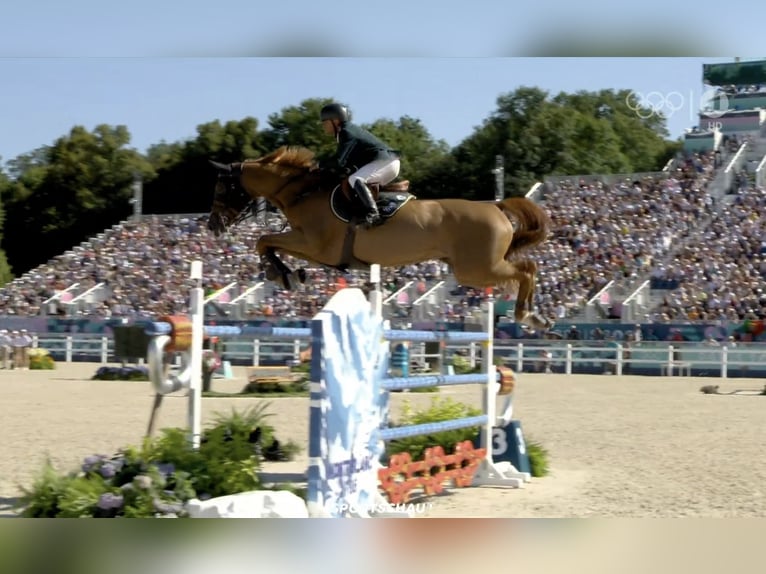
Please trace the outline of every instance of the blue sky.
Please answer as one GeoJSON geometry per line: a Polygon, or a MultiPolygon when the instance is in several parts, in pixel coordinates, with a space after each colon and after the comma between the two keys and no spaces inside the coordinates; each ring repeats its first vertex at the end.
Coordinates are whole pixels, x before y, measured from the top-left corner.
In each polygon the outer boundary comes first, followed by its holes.
{"type": "Polygon", "coordinates": [[[217,119],[225,121],[254,115],[265,126],[268,115],[310,97],[333,97],[350,105],[358,122],[368,122],[382,117],[397,118],[406,114],[421,119],[433,136],[454,145],[466,137],[494,110],[497,96],[523,85],[538,86],[553,92],[625,87],[643,93],[675,93],[673,101],[678,109],[670,116],[669,129],[674,137],[695,123],[702,89],[702,64],[732,59],[723,58],[371,58],[8,58],[0,60],[0,155],[4,161],[52,142],[76,124],[91,128],[100,123],[128,125],[133,146],[142,151],[161,140],[176,141],[194,136],[196,125],[217,119]]]}
{"type": "Polygon", "coordinates": [[[513,2],[506,0],[475,0],[467,3],[450,0],[387,0],[383,2],[361,2],[357,0],[183,0],[132,0],[128,2],[105,2],[101,0],[8,0],[0,4],[0,56],[270,56],[299,51],[341,56],[508,56],[535,55],[543,47],[561,39],[612,47],[604,55],[639,44],[650,48],[662,43],[674,43],[687,55],[751,54],[762,35],[758,9],[763,3],[750,0],[712,6],[662,0],[644,0],[638,3],[616,5],[609,0],[582,0],[578,2],[513,2]]]}

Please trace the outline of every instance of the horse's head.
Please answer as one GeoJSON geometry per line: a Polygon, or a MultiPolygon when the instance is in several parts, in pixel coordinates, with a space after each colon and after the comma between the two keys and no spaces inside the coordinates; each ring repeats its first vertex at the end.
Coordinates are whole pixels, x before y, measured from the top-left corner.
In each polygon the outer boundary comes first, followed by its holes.
{"type": "Polygon", "coordinates": [[[313,170],[315,166],[313,153],[304,148],[285,146],[261,158],[227,165],[211,162],[218,171],[218,176],[211,213],[208,219],[208,228],[217,236],[244,219],[250,214],[253,198],[262,197],[276,207],[284,212],[290,207],[297,204],[310,188],[309,184],[318,185],[319,174],[313,170]]]}
{"type": "Polygon", "coordinates": [[[207,226],[216,236],[220,236],[230,227],[247,216],[252,204],[252,198],[241,183],[242,163],[223,164],[211,161],[212,165],[218,170],[218,178],[215,189],[211,211],[207,226]]]}

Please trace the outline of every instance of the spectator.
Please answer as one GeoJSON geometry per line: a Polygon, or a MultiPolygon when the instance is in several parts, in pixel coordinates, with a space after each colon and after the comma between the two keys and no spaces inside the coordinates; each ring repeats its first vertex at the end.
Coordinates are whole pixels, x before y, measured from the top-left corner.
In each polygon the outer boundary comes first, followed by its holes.
{"type": "Polygon", "coordinates": [[[0,369],[8,369],[11,358],[12,340],[6,329],[0,330],[0,369]]]}

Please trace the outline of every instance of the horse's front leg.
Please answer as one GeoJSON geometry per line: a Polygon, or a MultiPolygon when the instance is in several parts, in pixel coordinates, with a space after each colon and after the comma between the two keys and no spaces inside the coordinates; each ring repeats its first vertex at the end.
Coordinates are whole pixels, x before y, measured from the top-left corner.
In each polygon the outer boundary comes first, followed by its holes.
{"type": "MultiPolygon", "coordinates": [[[[279,277],[285,289],[290,290],[294,288],[294,284],[291,270],[279,257],[276,253],[278,249],[299,257],[305,257],[307,244],[303,234],[295,230],[282,233],[262,236],[257,243],[256,249],[261,258],[266,261],[265,269],[267,279],[274,281],[279,277]]],[[[301,269],[298,272],[298,279],[302,284],[306,278],[305,270],[301,269]]]]}

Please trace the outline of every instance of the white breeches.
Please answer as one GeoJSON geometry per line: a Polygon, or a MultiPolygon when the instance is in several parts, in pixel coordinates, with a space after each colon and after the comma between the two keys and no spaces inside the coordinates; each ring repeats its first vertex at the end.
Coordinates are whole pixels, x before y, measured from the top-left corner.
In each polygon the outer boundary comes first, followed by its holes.
{"type": "Polygon", "coordinates": [[[381,185],[385,185],[391,182],[399,175],[400,165],[400,160],[396,158],[380,159],[363,166],[353,173],[348,177],[349,185],[353,188],[357,180],[361,180],[366,183],[377,183],[381,185]]]}

